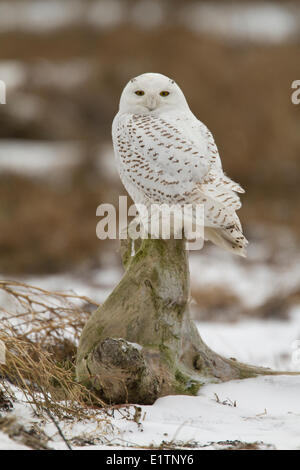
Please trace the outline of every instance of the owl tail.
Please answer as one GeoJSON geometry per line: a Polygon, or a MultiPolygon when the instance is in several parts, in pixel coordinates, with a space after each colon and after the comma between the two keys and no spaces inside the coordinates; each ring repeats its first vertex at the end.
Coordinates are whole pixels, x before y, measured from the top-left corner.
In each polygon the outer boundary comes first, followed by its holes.
{"type": "Polygon", "coordinates": [[[205,227],[205,239],[210,241],[216,245],[221,247],[228,251],[230,251],[242,257],[246,257],[246,247],[248,242],[242,233],[237,227],[233,227],[224,229],[220,228],[205,227]]]}

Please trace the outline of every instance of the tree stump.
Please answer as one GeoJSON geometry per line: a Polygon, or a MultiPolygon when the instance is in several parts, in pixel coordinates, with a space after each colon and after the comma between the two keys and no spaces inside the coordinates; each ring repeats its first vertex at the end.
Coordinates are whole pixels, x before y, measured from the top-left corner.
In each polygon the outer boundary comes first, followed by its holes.
{"type": "Polygon", "coordinates": [[[253,377],[260,375],[272,375],[280,373],[269,369],[246,365],[235,360],[225,358],[211,350],[202,340],[195,325],[189,316],[189,277],[188,252],[185,248],[185,240],[164,240],[160,239],[132,240],[128,239],[121,242],[121,254],[125,270],[124,276],[102,306],[93,313],[83,329],[78,349],[76,369],[77,379],[95,392],[108,403],[128,403],[151,404],[159,397],[171,394],[186,394],[195,395],[203,384],[253,377]],[[135,253],[132,257],[132,243],[135,253]]]}

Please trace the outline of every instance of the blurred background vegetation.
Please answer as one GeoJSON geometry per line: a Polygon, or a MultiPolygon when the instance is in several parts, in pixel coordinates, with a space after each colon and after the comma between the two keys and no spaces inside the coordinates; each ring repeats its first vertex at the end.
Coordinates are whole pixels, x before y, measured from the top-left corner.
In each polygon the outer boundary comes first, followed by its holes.
{"type": "Polygon", "coordinates": [[[117,203],[120,194],[125,194],[115,169],[111,144],[111,122],[117,110],[120,92],[130,78],[145,72],[160,72],[173,78],[182,88],[193,111],[212,131],[220,151],[225,171],[246,188],[240,216],[250,241],[257,236],[254,228],[264,226],[270,247],[277,227],[287,229],[298,242],[300,233],[299,212],[300,193],[299,168],[300,142],[300,107],[291,103],[291,83],[300,77],[300,2],[250,2],[157,0],[0,0],[0,79],[7,83],[7,105],[0,105],[0,270],[4,276],[59,272],[99,267],[107,260],[108,253],[116,253],[118,242],[101,242],[96,237],[96,207],[103,202],[117,203]]]}

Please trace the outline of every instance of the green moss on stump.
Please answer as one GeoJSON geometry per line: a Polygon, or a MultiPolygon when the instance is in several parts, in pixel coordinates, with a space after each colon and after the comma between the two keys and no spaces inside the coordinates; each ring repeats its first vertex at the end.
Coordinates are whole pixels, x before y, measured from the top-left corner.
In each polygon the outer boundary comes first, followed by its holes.
{"type": "Polygon", "coordinates": [[[136,254],[131,257],[131,240],[123,240],[121,244],[121,255],[126,269],[122,279],[101,307],[93,313],[83,329],[77,353],[77,363],[76,367],[77,379],[98,393],[100,397],[110,403],[124,403],[131,402],[143,404],[153,403],[157,398],[169,394],[185,394],[196,395],[202,384],[252,377],[259,375],[271,375],[279,373],[270,370],[246,365],[234,360],[224,358],[211,350],[202,340],[189,314],[189,279],[188,256],[184,240],[152,240],[135,241],[136,254]],[[138,343],[137,347],[130,343],[138,343]]]}

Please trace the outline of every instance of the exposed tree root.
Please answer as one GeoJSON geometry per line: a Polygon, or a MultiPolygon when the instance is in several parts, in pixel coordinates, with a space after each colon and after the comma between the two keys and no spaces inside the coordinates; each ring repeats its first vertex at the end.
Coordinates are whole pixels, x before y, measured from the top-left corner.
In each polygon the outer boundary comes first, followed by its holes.
{"type": "Polygon", "coordinates": [[[98,393],[103,400],[112,403],[130,403],[151,404],[159,397],[169,394],[187,394],[196,395],[202,384],[254,377],[258,375],[298,374],[294,372],[277,372],[270,369],[243,364],[233,359],[227,359],[211,350],[203,341],[189,315],[189,280],[188,257],[184,240],[154,240],[148,239],[141,242],[128,240],[122,241],[121,252],[126,271],[122,279],[103,305],[96,310],[86,324],[82,333],[77,355],[77,379],[98,393]],[[131,257],[131,243],[135,243],[136,254],[131,257]]]}

